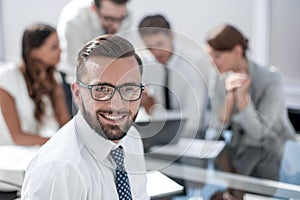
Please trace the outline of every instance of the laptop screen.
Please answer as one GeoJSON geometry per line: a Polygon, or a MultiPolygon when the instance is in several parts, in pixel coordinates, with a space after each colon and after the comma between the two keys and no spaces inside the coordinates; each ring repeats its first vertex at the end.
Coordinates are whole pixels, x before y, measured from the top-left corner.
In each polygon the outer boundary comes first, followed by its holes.
{"type": "Polygon", "coordinates": [[[180,138],[182,134],[182,131],[186,121],[186,119],[177,118],[177,119],[173,118],[169,119],[168,118],[166,119],[152,119],[149,121],[141,121],[135,122],[135,126],[139,132],[141,136],[144,146],[144,148],[145,152],[149,152],[149,150],[152,146],[159,145],[176,144],[180,138]]]}

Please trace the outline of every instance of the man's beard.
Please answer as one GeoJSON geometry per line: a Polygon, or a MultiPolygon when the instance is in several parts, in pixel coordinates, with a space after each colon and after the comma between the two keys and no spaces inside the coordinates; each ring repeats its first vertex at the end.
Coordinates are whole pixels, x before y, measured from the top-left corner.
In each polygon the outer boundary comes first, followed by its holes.
{"type": "MultiPolygon", "coordinates": [[[[116,125],[104,124],[98,117],[97,112],[94,114],[91,113],[87,111],[84,105],[85,104],[82,104],[83,112],[82,114],[86,121],[93,130],[101,136],[110,140],[119,140],[123,138],[127,133],[130,127],[132,126],[133,122],[137,115],[137,112],[133,117],[132,119],[130,116],[125,124],[125,125],[120,126],[116,125]]],[[[130,115],[132,113],[129,113],[129,117],[130,115]]]]}
{"type": "Polygon", "coordinates": [[[104,29],[106,34],[116,34],[117,32],[117,30],[113,29],[109,26],[106,26],[102,28],[104,29]]]}

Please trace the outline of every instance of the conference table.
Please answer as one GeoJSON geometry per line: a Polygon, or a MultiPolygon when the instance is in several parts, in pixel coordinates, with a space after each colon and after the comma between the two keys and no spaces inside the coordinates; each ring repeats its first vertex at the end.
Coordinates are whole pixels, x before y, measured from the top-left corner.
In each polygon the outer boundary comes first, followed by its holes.
{"type": "MultiPolygon", "coordinates": [[[[192,190],[198,189],[199,199],[208,199],[215,192],[219,190],[233,189],[242,191],[245,193],[244,197],[247,196],[251,199],[300,199],[300,185],[296,185],[282,182],[259,178],[236,174],[214,169],[214,160],[222,150],[225,145],[224,141],[206,141],[198,139],[182,139],[178,144],[154,147],[150,152],[146,154],[146,164],[149,170],[157,170],[170,177],[181,180],[192,183],[192,190]]],[[[190,188],[186,188],[187,192],[190,188]]]]}
{"type": "MultiPolygon", "coordinates": [[[[209,196],[206,192],[211,193],[217,190],[229,188],[243,191],[248,195],[259,195],[261,200],[263,196],[282,199],[300,199],[300,186],[292,184],[240,175],[217,170],[215,169],[213,164],[215,159],[226,145],[224,141],[208,141],[197,139],[189,139],[185,138],[180,140],[177,144],[173,144],[162,146],[156,146],[152,147],[151,151],[145,154],[147,168],[149,172],[147,174],[148,182],[147,189],[152,199],[158,199],[167,197],[182,196],[183,191],[188,193],[190,189],[199,190],[204,200],[209,196]],[[172,180],[183,180],[188,185],[179,184],[172,180]],[[208,190],[204,189],[211,188],[208,190]]],[[[9,193],[15,191],[20,191],[24,179],[25,171],[29,163],[39,150],[39,146],[24,147],[12,145],[13,146],[0,146],[0,191],[9,193]]]]}

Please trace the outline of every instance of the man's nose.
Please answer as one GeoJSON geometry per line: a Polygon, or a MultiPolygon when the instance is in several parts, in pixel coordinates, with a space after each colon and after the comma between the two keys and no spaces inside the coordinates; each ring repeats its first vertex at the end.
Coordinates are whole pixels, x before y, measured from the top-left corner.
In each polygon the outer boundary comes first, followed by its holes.
{"type": "Polygon", "coordinates": [[[161,51],[160,49],[156,48],[151,48],[150,50],[155,57],[158,57],[160,55],[161,51]]]}
{"type": "Polygon", "coordinates": [[[115,34],[120,27],[121,23],[117,22],[114,22],[110,24],[110,27],[113,31],[112,35],[113,34],[115,34]]]}
{"type": "Polygon", "coordinates": [[[111,99],[111,103],[114,108],[122,108],[120,107],[124,108],[124,106],[127,106],[128,102],[122,99],[121,95],[118,89],[117,92],[116,90],[112,98],[111,99]]]}

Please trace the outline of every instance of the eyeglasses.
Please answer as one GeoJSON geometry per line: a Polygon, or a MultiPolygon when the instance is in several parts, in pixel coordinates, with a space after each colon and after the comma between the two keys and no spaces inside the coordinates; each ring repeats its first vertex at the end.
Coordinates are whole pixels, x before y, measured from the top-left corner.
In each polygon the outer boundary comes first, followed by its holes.
{"type": "Polygon", "coordinates": [[[101,84],[87,85],[79,81],[76,82],[82,87],[86,88],[90,90],[91,96],[94,100],[101,101],[106,101],[111,99],[114,95],[116,91],[118,91],[123,101],[135,101],[141,98],[142,91],[144,90],[144,87],[141,83],[140,85],[136,84],[126,84],[118,86],[114,86],[107,84],[101,84]]]}
{"type": "Polygon", "coordinates": [[[122,16],[124,17],[117,18],[109,16],[104,15],[99,12],[99,16],[103,18],[103,20],[107,22],[108,23],[114,24],[117,23],[119,24],[120,23],[128,16],[126,15],[122,16]]]}

